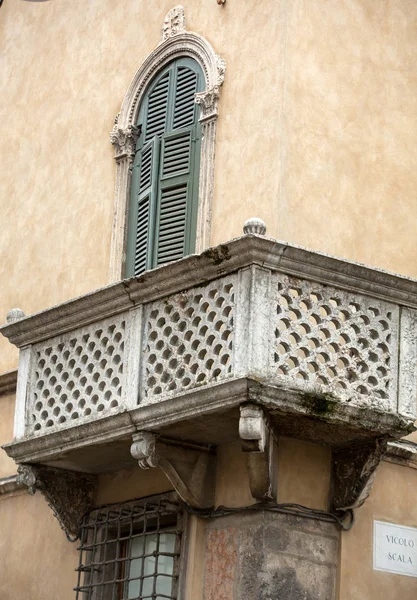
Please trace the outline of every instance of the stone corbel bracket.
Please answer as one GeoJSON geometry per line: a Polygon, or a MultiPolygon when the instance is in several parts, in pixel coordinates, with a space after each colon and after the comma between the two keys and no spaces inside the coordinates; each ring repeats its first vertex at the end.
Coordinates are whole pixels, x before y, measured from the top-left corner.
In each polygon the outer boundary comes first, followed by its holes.
{"type": "Polygon", "coordinates": [[[354,509],[360,507],[368,497],[371,491],[377,469],[387,449],[387,440],[383,439],[377,439],[365,445],[357,446],[352,446],[341,449],[334,449],[332,455],[332,473],[333,495],[332,506],[333,510],[341,510],[354,509]]]}
{"type": "Polygon", "coordinates": [[[247,464],[251,494],[257,500],[262,501],[276,499],[277,489],[277,481],[276,444],[271,427],[268,423],[262,407],[255,404],[245,404],[240,407],[239,436],[241,440],[242,450],[247,455],[247,464]]]}
{"type": "Polygon", "coordinates": [[[158,439],[155,434],[148,432],[139,432],[133,435],[133,443],[131,447],[131,453],[142,469],[160,467],[170,481],[182,500],[194,508],[209,508],[214,505],[215,473],[215,463],[216,457],[205,447],[201,449],[169,443],[158,439]]]}
{"type": "Polygon", "coordinates": [[[17,484],[27,488],[29,494],[33,495],[37,490],[42,493],[68,539],[74,541],[78,538],[84,514],[92,508],[97,477],[72,471],[41,466],[27,465],[20,465],[18,469],[17,484]]]}

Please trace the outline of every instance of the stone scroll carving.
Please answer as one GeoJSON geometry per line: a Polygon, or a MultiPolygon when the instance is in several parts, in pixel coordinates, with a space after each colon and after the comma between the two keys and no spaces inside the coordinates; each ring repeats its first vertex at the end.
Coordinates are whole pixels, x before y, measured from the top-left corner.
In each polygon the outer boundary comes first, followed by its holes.
{"type": "Polygon", "coordinates": [[[34,495],[37,490],[42,493],[70,542],[78,538],[83,517],[86,512],[92,508],[93,498],[96,485],[96,477],[66,470],[34,465],[20,465],[18,468],[17,483],[27,488],[29,494],[34,495]]]}
{"type": "Polygon", "coordinates": [[[212,507],[214,503],[214,496],[215,456],[204,448],[200,450],[196,448],[185,447],[159,440],[155,434],[148,432],[139,432],[133,436],[133,443],[131,447],[131,453],[142,469],[160,467],[170,481],[182,500],[194,508],[202,509],[212,507]]]}
{"type": "Polygon", "coordinates": [[[184,10],[182,6],[177,6],[168,12],[164,20],[162,32],[162,39],[155,49],[145,60],[133,78],[111,132],[110,139],[114,147],[114,155],[116,163],[115,201],[109,275],[110,282],[117,281],[123,277],[127,214],[131,183],[130,172],[137,140],[140,133],[136,125],[142,99],[150,82],[155,75],[170,62],[181,57],[190,57],[197,61],[203,70],[205,80],[205,91],[196,95],[196,102],[200,108],[200,120],[202,127],[202,138],[200,162],[199,201],[196,238],[196,252],[201,252],[210,245],[210,232],[212,200],[214,191],[214,162],[218,109],[221,87],[224,81],[226,68],[225,61],[216,54],[208,42],[198,34],[186,31],[184,10]]]}
{"type": "Polygon", "coordinates": [[[276,469],[274,470],[276,463],[275,457],[276,445],[273,436],[262,407],[254,404],[245,404],[240,407],[239,434],[242,446],[242,451],[246,453],[250,487],[252,496],[257,500],[268,500],[276,498],[277,486],[276,469]]]}

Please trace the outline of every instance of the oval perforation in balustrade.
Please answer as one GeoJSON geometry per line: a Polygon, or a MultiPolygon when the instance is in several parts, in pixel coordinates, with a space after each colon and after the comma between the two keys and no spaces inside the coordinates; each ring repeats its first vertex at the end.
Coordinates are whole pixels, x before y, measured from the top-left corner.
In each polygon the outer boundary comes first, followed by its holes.
{"type": "Polygon", "coordinates": [[[148,399],[157,398],[162,395],[178,393],[192,387],[204,385],[229,377],[232,373],[233,333],[234,329],[234,278],[228,277],[214,282],[206,286],[191,290],[154,303],[149,307],[145,328],[144,353],[144,396],[148,399]]]}
{"type": "Polygon", "coordinates": [[[96,325],[91,325],[77,332],[37,345],[35,354],[34,387],[36,391],[32,394],[31,427],[34,433],[40,434],[68,426],[81,419],[90,419],[117,411],[120,407],[124,358],[125,319],[121,317],[116,317],[96,325]],[[116,375],[115,364],[120,366],[116,375]]]}
{"type": "Polygon", "coordinates": [[[387,401],[395,397],[395,375],[390,368],[390,355],[396,355],[392,333],[396,331],[397,324],[394,320],[392,306],[363,297],[332,288],[280,275],[275,300],[274,321],[275,341],[271,358],[273,371],[279,376],[289,378],[309,387],[323,386],[326,391],[342,392],[367,403],[387,401]]]}

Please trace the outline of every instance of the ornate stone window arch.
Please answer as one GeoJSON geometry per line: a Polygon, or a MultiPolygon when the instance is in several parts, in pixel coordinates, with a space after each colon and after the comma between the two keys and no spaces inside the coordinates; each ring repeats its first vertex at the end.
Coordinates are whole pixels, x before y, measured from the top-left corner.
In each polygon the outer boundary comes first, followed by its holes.
{"type": "Polygon", "coordinates": [[[126,236],[130,188],[130,171],[135,152],[135,147],[139,132],[136,125],[142,100],[153,77],[170,62],[179,57],[190,57],[197,61],[203,71],[205,79],[205,91],[196,94],[196,102],[200,107],[200,121],[202,128],[202,138],[200,162],[199,197],[196,238],[196,252],[201,252],[210,245],[210,234],[211,212],[213,192],[215,143],[218,112],[218,102],[226,68],[224,60],[217,56],[210,44],[198,34],[186,30],[183,6],[177,6],[169,11],[164,20],[161,41],[145,60],[136,73],[130,85],[114,124],[110,137],[115,150],[116,170],[115,197],[109,276],[111,282],[123,279],[124,273],[126,236]]]}

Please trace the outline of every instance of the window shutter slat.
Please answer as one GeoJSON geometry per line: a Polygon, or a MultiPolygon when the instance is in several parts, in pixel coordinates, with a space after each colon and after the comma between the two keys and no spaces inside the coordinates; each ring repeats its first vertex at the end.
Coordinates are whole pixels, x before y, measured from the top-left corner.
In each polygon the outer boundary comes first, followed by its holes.
{"type": "Polygon", "coordinates": [[[157,266],[170,261],[176,260],[184,256],[187,232],[187,217],[189,210],[188,206],[191,186],[190,174],[191,170],[191,161],[194,127],[187,130],[165,135],[161,143],[161,161],[160,170],[161,176],[160,183],[159,210],[157,222],[156,261],[157,266]]]}
{"type": "Polygon", "coordinates": [[[159,139],[155,137],[142,148],[137,151],[138,159],[135,159],[139,173],[139,189],[133,205],[131,209],[136,216],[135,223],[135,231],[131,238],[133,242],[127,257],[127,266],[132,275],[138,276],[151,266],[151,251],[154,241],[153,233],[155,225],[155,217],[159,160],[159,139]]]}
{"type": "Polygon", "coordinates": [[[169,94],[169,88],[171,76],[171,71],[168,71],[164,76],[160,78],[158,82],[150,94],[149,93],[147,112],[145,138],[145,142],[149,141],[153,136],[162,136],[166,129],[169,94]]]}
{"type": "Polygon", "coordinates": [[[188,131],[167,137],[163,140],[162,151],[162,179],[168,178],[189,172],[190,168],[191,146],[191,132],[189,129],[188,131]]]}
{"type": "Polygon", "coordinates": [[[187,67],[179,66],[177,73],[177,79],[175,93],[175,103],[173,123],[173,130],[193,125],[195,117],[195,112],[196,108],[195,101],[195,95],[197,91],[198,77],[197,73],[187,67]]]}

